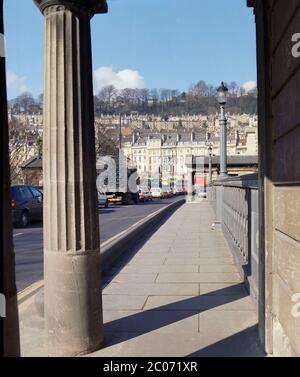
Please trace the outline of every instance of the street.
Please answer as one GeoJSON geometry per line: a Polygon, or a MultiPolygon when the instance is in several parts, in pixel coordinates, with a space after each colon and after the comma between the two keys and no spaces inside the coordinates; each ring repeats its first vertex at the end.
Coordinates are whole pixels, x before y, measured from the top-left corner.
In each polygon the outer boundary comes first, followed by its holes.
{"type": "MultiPolygon", "coordinates": [[[[27,228],[21,229],[14,229],[14,241],[16,264],[16,282],[18,292],[24,289],[28,286],[43,278],[43,230],[42,223],[31,223],[27,228]]],[[[107,208],[102,208],[99,210],[100,226],[100,240],[101,244],[107,241],[141,220],[148,215],[173,202],[180,198],[175,198],[163,200],[155,200],[135,205],[111,205],[107,208]]]]}

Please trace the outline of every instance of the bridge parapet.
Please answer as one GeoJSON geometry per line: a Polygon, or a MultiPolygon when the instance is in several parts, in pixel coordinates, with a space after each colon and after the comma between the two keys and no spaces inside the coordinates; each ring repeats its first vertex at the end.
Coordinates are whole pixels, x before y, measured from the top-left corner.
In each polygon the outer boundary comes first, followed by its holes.
{"type": "Polygon", "coordinates": [[[220,225],[227,240],[237,265],[243,275],[247,287],[252,297],[258,302],[259,251],[259,245],[258,190],[258,174],[252,174],[238,177],[231,177],[223,180],[215,181],[208,189],[208,199],[210,200],[215,212],[215,223],[220,225]]]}

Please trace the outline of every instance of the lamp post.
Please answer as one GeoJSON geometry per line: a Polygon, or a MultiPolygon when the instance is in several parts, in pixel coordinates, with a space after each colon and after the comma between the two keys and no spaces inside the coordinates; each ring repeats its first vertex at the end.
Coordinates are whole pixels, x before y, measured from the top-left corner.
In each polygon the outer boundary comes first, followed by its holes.
{"type": "Polygon", "coordinates": [[[119,115],[119,149],[121,152],[122,148],[122,122],[123,116],[121,112],[119,115]]]}
{"type": "Polygon", "coordinates": [[[119,111],[119,149],[121,152],[122,146],[122,126],[124,122],[124,117],[126,114],[124,112],[125,103],[121,100],[119,102],[120,113],[119,111]]]}
{"type": "Polygon", "coordinates": [[[221,131],[220,150],[220,179],[223,179],[228,177],[227,166],[227,119],[225,113],[225,106],[227,102],[227,97],[228,89],[225,85],[223,81],[218,89],[218,95],[217,99],[220,106],[220,113],[219,122],[221,131]]]}
{"type": "Polygon", "coordinates": [[[208,148],[209,162],[209,185],[212,185],[212,145],[210,144],[208,148]]]}

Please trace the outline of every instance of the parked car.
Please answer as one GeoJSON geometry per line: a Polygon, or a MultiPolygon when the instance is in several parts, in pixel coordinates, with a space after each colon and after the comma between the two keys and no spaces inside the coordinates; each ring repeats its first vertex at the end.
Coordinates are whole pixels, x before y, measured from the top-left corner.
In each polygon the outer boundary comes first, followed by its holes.
{"type": "Polygon", "coordinates": [[[187,190],[184,186],[184,188],[182,188],[181,193],[183,195],[187,195],[187,190]]]}
{"type": "Polygon", "coordinates": [[[157,187],[155,187],[151,189],[151,194],[153,198],[158,198],[162,199],[166,197],[161,188],[157,187]]]}
{"type": "Polygon", "coordinates": [[[165,198],[169,198],[173,197],[173,193],[171,189],[168,187],[162,187],[163,197],[165,198]]]}
{"type": "Polygon", "coordinates": [[[17,185],[11,187],[11,203],[13,222],[14,225],[19,228],[25,228],[32,221],[42,221],[43,217],[43,193],[35,187],[27,185],[17,185]]]}
{"type": "Polygon", "coordinates": [[[126,193],[120,192],[116,192],[118,193],[107,193],[108,202],[114,204],[137,204],[139,200],[139,194],[137,193],[132,193],[128,192],[126,193]]]}
{"type": "Polygon", "coordinates": [[[105,206],[103,207],[107,208],[109,203],[108,198],[106,194],[101,192],[98,192],[98,206],[105,206]]]}
{"type": "Polygon", "coordinates": [[[145,202],[151,200],[151,201],[153,200],[151,192],[148,187],[142,187],[141,189],[140,187],[139,194],[139,199],[141,202],[145,202]]]}

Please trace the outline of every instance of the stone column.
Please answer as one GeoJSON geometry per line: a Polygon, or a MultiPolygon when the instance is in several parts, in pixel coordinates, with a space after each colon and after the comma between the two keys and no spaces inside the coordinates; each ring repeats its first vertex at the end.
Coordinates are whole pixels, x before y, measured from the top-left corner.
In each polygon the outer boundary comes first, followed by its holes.
{"type": "Polygon", "coordinates": [[[19,331],[18,311],[17,302],[17,294],[15,280],[15,260],[13,247],[12,230],[11,203],[10,188],[9,141],[7,110],[6,76],[4,38],[3,15],[3,0],[0,0],[0,90],[1,104],[0,108],[1,130],[2,140],[1,145],[2,157],[1,155],[2,175],[3,183],[1,189],[1,213],[3,223],[1,227],[2,235],[2,243],[0,249],[0,283],[1,305],[4,305],[3,294],[6,302],[5,308],[6,314],[5,318],[0,317],[1,333],[1,345],[0,349],[1,356],[3,355],[8,357],[13,356],[20,356],[19,331]]]}
{"type": "Polygon", "coordinates": [[[45,17],[45,69],[44,114],[43,170],[44,174],[44,230],[45,322],[48,339],[48,355],[69,356],[88,353],[100,348],[103,342],[103,330],[101,293],[99,224],[97,205],[95,145],[90,20],[95,13],[105,13],[107,9],[105,0],[34,0],[45,17]]]}

